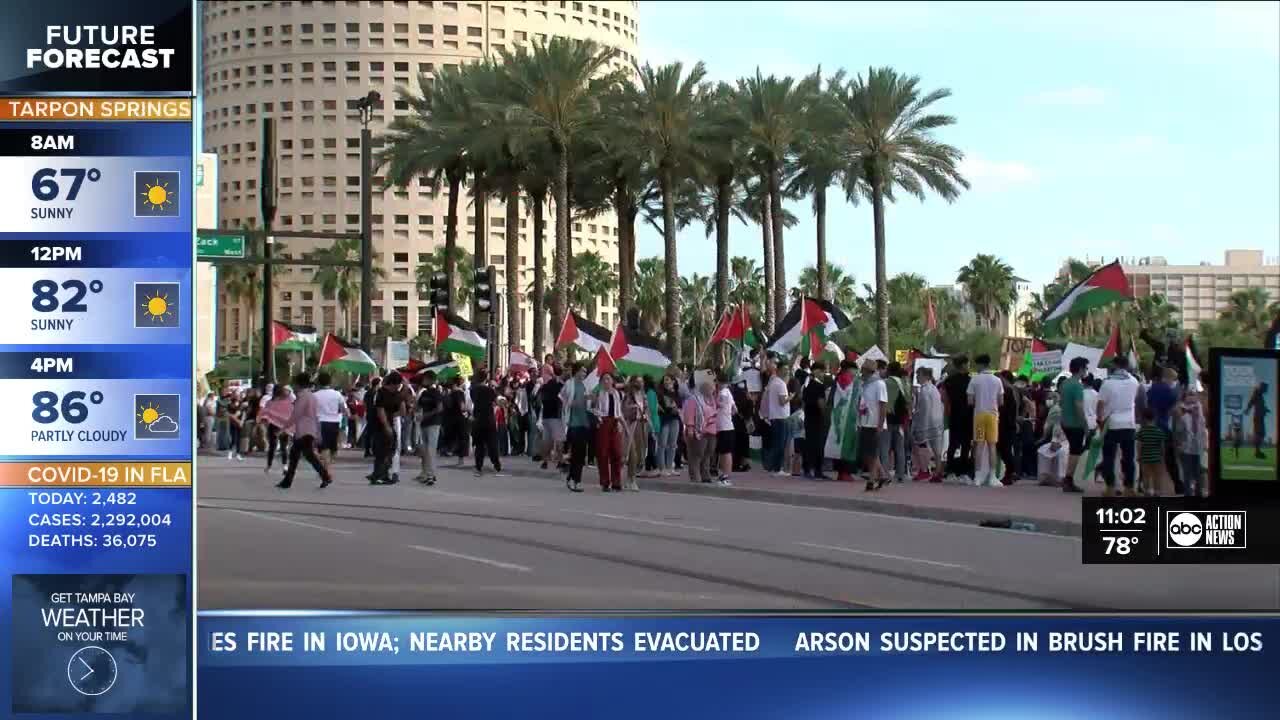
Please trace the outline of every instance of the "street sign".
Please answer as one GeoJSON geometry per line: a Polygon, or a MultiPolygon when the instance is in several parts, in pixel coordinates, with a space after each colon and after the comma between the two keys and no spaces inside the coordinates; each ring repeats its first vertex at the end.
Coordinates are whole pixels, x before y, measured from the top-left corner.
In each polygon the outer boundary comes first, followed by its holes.
{"type": "Polygon", "coordinates": [[[245,258],[245,235],[222,235],[197,236],[197,258],[203,259],[212,258],[245,258]]]}

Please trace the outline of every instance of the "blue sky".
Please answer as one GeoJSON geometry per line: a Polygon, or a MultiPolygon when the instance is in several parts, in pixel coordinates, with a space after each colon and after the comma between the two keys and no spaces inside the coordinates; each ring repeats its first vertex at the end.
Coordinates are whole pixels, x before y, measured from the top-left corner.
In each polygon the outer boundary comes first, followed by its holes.
{"type": "MultiPolygon", "coordinates": [[[[924,88],[947,87],[954,94],[938,106],[959,121],[938,136],[966,152],[964,170],[974,187],[951,205],[931,195],[924,203],[905,197],[887,211],[888,272],[918,271],[935,283],[953,283],[956,271],[978,252],[996,253],[1036,286],[1048,281],[1065,256],[1165,255],[1173,263],[1221,262],[1226,248],[1254,248],[1280,256],[1280,3],[1039,3],[649,2],[640,2],[641,58],[654,63],[705,61],[711,78],[729,80],[755,72],[800,75],[816,68],[859,70],[884,64],[921,77],[924,88]]],[[[864,283],[873,280],[870,207],[836,202],[837,191],[829,193],[828,255],[864,283]]],[[[790,208],[803,220],[786,234],[789,282],[814,260],[814,224],[808,202],[794,202],[790,208]]],[[[680,235],[680,273],[714,272],[714,246],[697,226],[680,235]]],[[[761,257],[759,228],[735,223],[731,230],[731,253],[761,257]]],[[[661,254],[661,235],[648,226],[640,227],[638,257],[661,254]]]]}

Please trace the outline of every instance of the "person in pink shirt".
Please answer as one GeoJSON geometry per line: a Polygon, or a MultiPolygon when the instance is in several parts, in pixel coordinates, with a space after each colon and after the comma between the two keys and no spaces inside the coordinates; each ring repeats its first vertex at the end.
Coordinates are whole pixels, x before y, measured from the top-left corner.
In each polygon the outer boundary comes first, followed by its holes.
{"type": "Polygon", "coordinates": [[[259,413],[259,422],[264,423],[266,428],[268,445],[264,472],[269,473],[278,446],[282,468],[287,467],[288,437],[284,430],[292,414],[294,400],[287,385],[276,384],[270,397],[259,413]]]}
{"type": "Polygon", "coordinates": [[[718,401],[714,382],[704,381],[683,405],[683,421],[685,429],[686,451],[686,460],[692,482],[712,483],[711,465],[714,458],[717,428],[718,401]]]}
{"type": "Polygon", "coordinates": [[[284,428],[292,434],[293,442],[289,456],[289,462],[282,481],[275,486],[284,490],[290,488],[300,459],[304,456],[321,478],[320,488],[326,488],[332,481],[331,475],[316,453],[316,446],[319,434],[319,425],[317,405],[310,376],[304,372],[294,377],[295,399],[290,417],[284,428]]]}

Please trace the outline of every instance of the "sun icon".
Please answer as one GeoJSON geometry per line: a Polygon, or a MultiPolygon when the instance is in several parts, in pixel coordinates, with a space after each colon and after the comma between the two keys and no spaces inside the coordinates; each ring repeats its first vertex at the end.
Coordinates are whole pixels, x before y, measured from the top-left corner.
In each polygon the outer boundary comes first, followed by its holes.
{"type": "Polygon", "coordinates": [[[149,426],[157,422],[160,417],[159,409],[150,403],[148,403],[144,406],[140,406],[138,416],[140,422],[144,425],[149,426]]]}
{"type": "Polygon", "coordinates": [[[154,184],[150,183],[144,183],[144,192],[140,193],[145,199],[143,204],[151,210],[158,211],[165,209],[173,204],[170,193],[168,183],[156,178],[154,184]]]}
{"type": "Polygon", "coordinates": [[[141,306],[144,310],[144,315],[154,323],[159,323],[174,316],[174,311],[170,303],[168,295],[160,291],[156,291],[154,295],[144,296],[144,302],[141,306]]]}

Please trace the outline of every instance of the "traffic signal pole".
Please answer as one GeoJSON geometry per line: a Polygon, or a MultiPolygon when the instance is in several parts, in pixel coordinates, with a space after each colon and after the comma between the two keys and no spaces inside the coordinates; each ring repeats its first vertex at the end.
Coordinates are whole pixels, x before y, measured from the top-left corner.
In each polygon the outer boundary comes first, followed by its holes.
{"type": "Polygon", "coordinates": [[[271,229],[277,208],[276,199],[276,138],[274,117],[263,117],[262,158],[260,170],[259,194],[263,233],[263,264],[262,313],[262,351],[263,355],[262,372],[263,382],[274,382],[273,351],[273,297],[272,246],[271,229]]]}
{"type": "Polygon", "coordinates": [[[360,344],[367,353],[371,348],[372,338],[372,298],[373,282],[372,261],[373,255],[372,232],[372,197],[371,186],[372,172],[371,133],[366,122],[361,131],[361,227],[360,344]]]}

